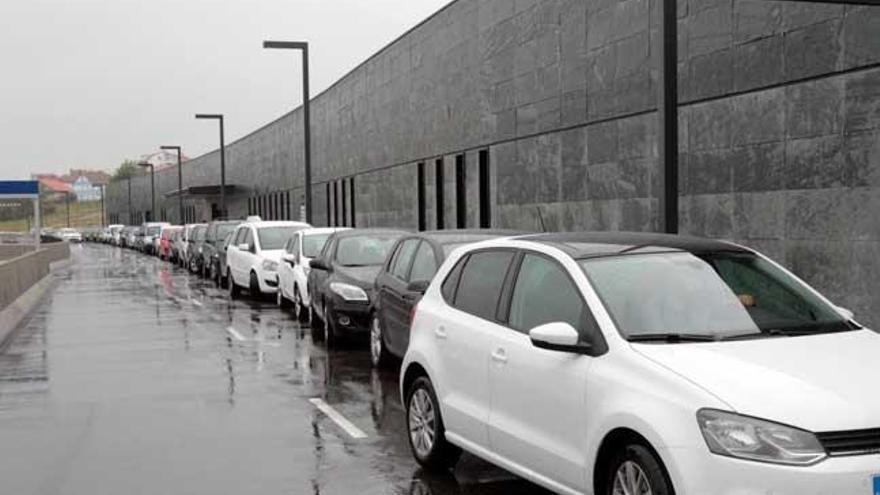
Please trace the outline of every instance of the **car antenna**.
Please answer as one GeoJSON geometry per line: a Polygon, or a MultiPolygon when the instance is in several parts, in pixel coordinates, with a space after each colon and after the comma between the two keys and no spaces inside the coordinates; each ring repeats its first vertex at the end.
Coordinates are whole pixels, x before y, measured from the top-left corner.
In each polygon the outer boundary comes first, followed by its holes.
{"type": "Polygon", "coordinates": [[[535,206],[541,226],[542,232],[546,234],[547,231],[543,217],[541,210],[539,206],[535,206]]]}

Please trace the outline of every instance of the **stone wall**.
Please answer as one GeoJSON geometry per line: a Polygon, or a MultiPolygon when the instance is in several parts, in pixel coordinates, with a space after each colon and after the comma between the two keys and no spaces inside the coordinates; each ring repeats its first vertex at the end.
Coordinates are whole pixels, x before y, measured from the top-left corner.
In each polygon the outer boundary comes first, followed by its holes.
{"type": "MultiPolygon", "coordinates": [[[[438,189],[442,194],[444,227],[456,226],[456,155],[464,156],[466,226],[479,225],[478,154],[488,150],[493,227],[568,230],[655,230],[658,226],[658,135],[657,110],[659,0],[458,0],[381,51],[313,100],[314,178],[314,223],[323,225],[333,218],[333,190],[355,179],[355,223],[359,226],[418,227],[417,164],[424,163],[426,228],[438,227],[438,189]],[[438,163],[443,187],[436,188],[438,163]]],[[[762,249],[872,325],[880,323],[880,233],[874,214],[880,209],[880,8],[759,0],[679,0],[681,228],[685,232],[734,240],[762,249]]],[[[302,193],[302,116],[299,108],[227,147],[227,182],[243,188],[229,203],[231,215],[247,214],[249,197],[289,190],[295,212],[302,193]]],[[[184,165],[184,185],[219,184],[219,155],[214,151],[184,165]]],[[[133,179],[133,211],[149,210],[149,177],[133,179]]],[[[125,182],[108,187],[110,212],[126,214],[127,188],[125,182]]],[[[176,169],[157,174],[157,190],[177,190],[176,169]]],[[[160,204],[176,220],[176,198],[160,204]]],[[[352,223],[350,201],[343,215],[352,223]]]]}

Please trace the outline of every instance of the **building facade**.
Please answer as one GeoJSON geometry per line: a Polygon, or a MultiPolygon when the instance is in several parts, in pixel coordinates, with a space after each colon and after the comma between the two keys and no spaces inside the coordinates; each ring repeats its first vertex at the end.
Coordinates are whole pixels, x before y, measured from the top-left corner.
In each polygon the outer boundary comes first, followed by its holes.
{"type": "MultiPolygon", "coordinates": [[[[658,154],[659,0],[458,0],[417,26],[312,100],[314,224],[320,225],[395,226],[426,229],[485,226],[541,230],[658,230],[660,178],[658,154]]],[[[757,248],[783,263],[869,324],[880,325],[880,224],[874,217],[880,208],[880,8],[763,0],[679,0],[680,231],[737,241],[757,248]]],[[[226,199],[230,217],[256,213],[268,218],[297,218],[303,202],[302,112],[299,108],[227,146],[227,183],[235,191],[226,199]]],[[[219,155],[216,151],[191,160],[184,169],[185,208],[196,221],[218,213],[219,155]]],[[[113,219],[126,222],[130,213],[150,210],[150,177],[133,178],[130,207],[126,181],[108,186],[108,207],[113,219]]],[[[177,220],[177,173],[173,166],[155,176],[160,207],[172,221],[177,220]]]]}

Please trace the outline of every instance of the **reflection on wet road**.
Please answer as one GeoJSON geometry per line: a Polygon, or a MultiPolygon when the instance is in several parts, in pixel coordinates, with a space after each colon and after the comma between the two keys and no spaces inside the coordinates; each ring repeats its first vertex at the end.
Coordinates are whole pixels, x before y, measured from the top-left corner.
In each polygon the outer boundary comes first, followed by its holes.
{"type": "Polygon", "coordinates": [[[233,301],[211,284],[159,260],[105,246],[72,246],[73,265],[57,274],[59,285],[0,355],[0,476],[5,494],[223,494],[227,493],[292,494],[498,494],[543,493],[540,489],[472,457],[465,455],[453,474],[440,476],[422,472],[409,455],[403,413],[396,389],[396,372],[372,372],[365,346],[330,352],[312,341],[310,331],[270,302],[233,301]],[[315,406],[311,400],[320,398],[366,436],[357,439],[315,406]]]}

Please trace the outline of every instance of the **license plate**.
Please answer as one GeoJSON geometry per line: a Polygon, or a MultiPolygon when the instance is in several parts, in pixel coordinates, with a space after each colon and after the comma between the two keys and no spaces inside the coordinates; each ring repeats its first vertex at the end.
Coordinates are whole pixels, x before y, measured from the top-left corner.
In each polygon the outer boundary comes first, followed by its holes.
{"type": "Polygon", "coordinates": [[[878,475],[873,477],[873,495],[880,495],[880,475],[878,475]]]}

